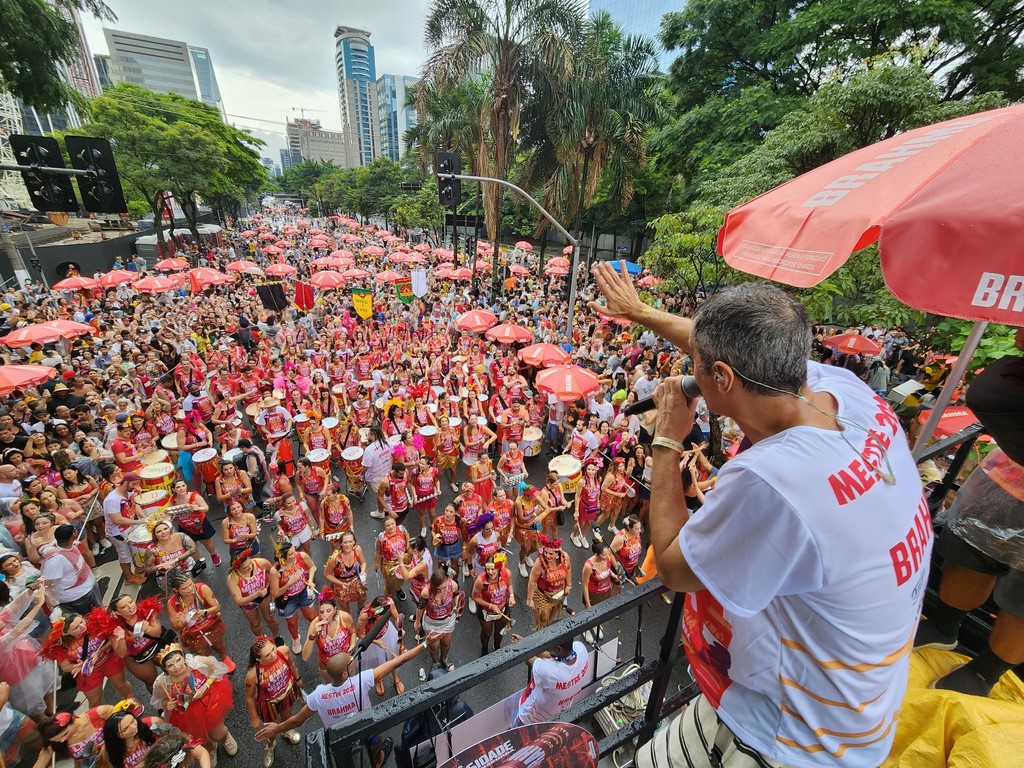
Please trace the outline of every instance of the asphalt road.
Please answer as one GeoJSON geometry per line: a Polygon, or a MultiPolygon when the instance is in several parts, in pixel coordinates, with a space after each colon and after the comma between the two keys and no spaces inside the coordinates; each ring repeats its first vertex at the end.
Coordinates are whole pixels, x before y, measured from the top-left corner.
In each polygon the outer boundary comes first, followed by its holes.
{"type": "MultiPolygon", "coordinates": [[[[238,742],[239,749],[235,758],[219,757],[223,764],[261,766],[264,745],[255,741],[245,706],[243,684],[248,655],[253,636],[246,621],[229,596],[225,581],[228,564],[226,546],[219,540],[220,522],[224,513],[216,500],[210,500],[210,518],[218,532],[215,545],[223,560],[221,567],[213,567],[211,561],[200,579],[211,586],[223,608],[229,653],[239,667],[234,676],[234,707],[226,723],[238,742]]],[[[486,679],[461,697],[477,712],[522,688],[528,679],[525,666],[486,679]]],[[[479,622],[467,609],[455,630],[450,657],[457,665],[479,658],[479,622]]],[[[656,599],[645,609],[641,642],[643,655],[648,659],[657,655],[668,614],[668,605],[656,599]]],[[[376,505],[368,493],[364,500],[352,499],[357,539],[362,545],[368,561],[372,559],[372,541],[382,528],[381,521],[370,518],[368,514],[376,505]]],[[[104,589],[104,601],[108,602],[118,588],[125,592],[139,591],[140,598],[158,592],[153,579],[138,588],[120,584],[120,572],[108,553],[98,571],[104,589]]],[[[618,632],[620,640],[619,655],[627,661],[634,656],[637,640],[637,613],[632,611],[604,627],[605,639],[618,632]]],[[[519,576],[516,559],[510,557],[517,603],[511,614],[516,621],[515,632],[526,635],[532,626],[532,613],[525,606],[527,580],[519,576]]],[[[570,603],[575,610],[583,609],[579,584],[583,563],[590,552],[573,546],[569,538],[572,515],[567,515],[567,522],[560,530],[573,563],[574,585],[570,603]]],[[[418,668],[429,670],[430,657],[424,652],[400,670],[400,677],[408,690],[419,684],[418,668]]],[[[293,746],[279,738],[275,765],[296,765],[295,761],[305,759],[305,743],[293,746]]],[[[547,472],[547,458],[542,455],[526,460],[531,482],[540,488],[547,472]]],[[[321,683],[314,656],[308,663],[296,658],[307,691],[321,683]]],[[[330,546],[318,538],[312,542],[313,559],[318,568],[316,583],[323,586],[322,569],[330,546]]],[[[265,558],[272,552],[270,526],[264,525],[260,545],[265,558]]],[[[149,696],[143,685],[128,674],[139,699],[148,704],[149,696]]],[[[443,484],[438,511],[454,496],[449,485],[443,484]]],[[[315,716],[300,729],[304,734],[322,726],[315,716]]],[[[369,599],[380,592],[371,573],[368,581],[369,599]]],[[[408,617],[415,609],[410,599],[398,605],[408,617]]],[[[418,533],[413,512],[407,520],[411,536],[418,533]]],[[[116,701],[116,694],[108,684],[104,701],[116,701]]],[[[386,698],[395,695],[390,678],[385,683],[386,698]]],[[[308,624],[300,617],[300,636],[304,638],[308,624]]],[[[336,466],[332,473],[339,479],[343,473],[336,466]]],[[[468,594],[472,582],[467,579],[464,586],[468,594]]],[[[460,462],[460,481],[466,469],[460,462]]],[[[279,621],[288,642],[284,620],[279,621]]],[[[393,731],[396,745],[401,734],[393,731]]]]}

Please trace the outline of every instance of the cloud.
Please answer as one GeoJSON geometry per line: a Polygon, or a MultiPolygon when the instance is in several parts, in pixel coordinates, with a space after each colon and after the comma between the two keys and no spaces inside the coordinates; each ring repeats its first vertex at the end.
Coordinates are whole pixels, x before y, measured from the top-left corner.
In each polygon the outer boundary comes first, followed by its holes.
{"type": "MultiPolygon", "coordinates": [[[[332,2],[328,0],[294,0],[288,3],[271,0],[178,0],[171,5],[153,0],[106,0],[119,19],[108,26],[129,32],[177,40],[209,49],[229,121],[251,130],[270,145],[263,152],[278,162],[279,148],[284,146],[285,118],[299,116],[292,108],[307,108],[307,117],[321,120],[326,129],[340,128],[333,32],[338,24],[370,31],[378,77],[384,73],[418,75],[426,54],[422,41],[428,3],[424,0],[377,0],[367,3],[332,2]]],[[[84,15],[86,37],[93,53],[107,53],[102,22],[84,15]]]]}

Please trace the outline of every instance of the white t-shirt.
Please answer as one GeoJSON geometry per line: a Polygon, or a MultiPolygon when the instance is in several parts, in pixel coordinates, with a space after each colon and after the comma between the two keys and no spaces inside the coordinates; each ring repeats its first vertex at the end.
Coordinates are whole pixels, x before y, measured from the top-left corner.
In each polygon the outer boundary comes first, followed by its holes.
{"type": "Polygon", "coordinates": [[[571,706],[577,693],[591,681],[589,654],[585,645],[578,641],[573,643],[574,658],[570,664],[554,659],[540,658],[533,662],[530,682],[523,694],[518,711],[518,718],[524,725],[551,721],[571,706]]]}
{"type": "Polygon", "coordinates": [[[377,482],[383,479],[391,472],[393,457],[391,447],[386,441],[382,443],[378,441],[365,446],[361,464],[366,468],[365,481],[370,482],[377,482]]]}
{"type": "Polygon", "coordinates": [[[351,714],[374,707],[371,692],[375,686],[373,670],[365,670],[355,677],[350,677],[340,686],[325,684],[317,686],[311,693],[307,694],[305,702],[307,707],[319,716],[324,726],[329,728],[340,723],[351,714]]]}
{"type": "Polygon", "coordinates": [[[639,401],[650,397],[661,381],[657,378],[647,379],[645,375],[639,379],[632,387],[635,392],[639,401]]]}
{"type": "Polygon", "coordinates": [[[847,370],[810,363],[808,382],[813,391],[829,391],[838,401],[840,417],[863,427],[845,426],[843,432],[800,426],[760,441],[722,467],[714,490],[682,530],[678,541],[685,559],[707,589],[687,595],[683,637],[695,679],[724,722],[745,742],[770,758],[793,766],[878,766],[888,755],[896,729],[895,721],[906,687],[911,648],[926,585],[932,540],[931,520],[904,433],[890,407],[847,370]],[[895,475],[896,483],[888,485],[870,466],[895,475]],[[887,464],[877,442],[887,445],[887,464]],[[866,427],[879,439],[867,441],[866,427]]]}

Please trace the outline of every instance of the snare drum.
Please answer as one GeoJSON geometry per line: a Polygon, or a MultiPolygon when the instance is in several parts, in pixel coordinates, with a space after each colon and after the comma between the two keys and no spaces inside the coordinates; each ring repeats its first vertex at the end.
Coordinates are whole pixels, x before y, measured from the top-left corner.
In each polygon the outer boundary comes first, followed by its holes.
{"type": "Polygon", "coordinates": [[[146,554],[150,550],[155,546],[152,539],[152,535],[147,526],[141,525],[134,528],[126,537],[132,553],[132,558],[137,571],[141,572],[145,566],[146,554]]]}
{"type": "Polygon", "coordinates": [[[156,449],[140,457],[140,460],[143,465],[150,465],[164,463],[169,463],[169,455],[167,451],[160,449],[156,449]]]}
{"type": "Polygon", "coordinates": [[[167,451],[169,464],[170,463],[177,465],[178,445],[177,432],[166,435],[161,439],[160,444],[163,450],[167,451]]]}
{"type": "Polygon", "coordinates": [[[349,492],[361,492],[365,485],[364,481],[365,467],[362,465],[363,449],[357,446],[352,446],[345,449],[341,454],[349,492]]]}
{"type": "Polygon", "coordinates": [[[530,457],[535,456],[540,454],[543,435],[542,429],[532,426],[525,429],[520,446],[525,456],[530,457]]]}
{"type": "Polygon", "coordinates": [[[216,449],[212,448],[204,448],[193,454],[193,462],[197,471],[199,472],[204,482],[208,485],[212,485],[220,474],[219,459],[216,449]]]}
{"type": "Polygon", "coordinates": [[[171,496],[170,492],[166,490],[161,489],[142,492],[135,497],[135,501],[139,509],[140,513],[143,517],[148,517],[154,514],[158,514],[168,506],[171,496]]]}
{"type": "Polygon", "coordinates": [[[293,423],[300,443],[302,443],[306,434],[310,428],[310,420],[307,414],[303,413],[298,413],[293,418],[293,423]]]}
{"type": "Polygon", "coordinates": [[[561,488],[566,495],[574,494],[578,489],[582,480],[582,462],[570,455],[561,455],[552,459],[549,464],[549,472],[558,475],[561,488]]]}
{"type": "Polygon", "coordinates": [[[176,471],[174,465],[167,463],[159,463],[150,465],[144,466],[137,473],[142,477],[140,485],[142,490],[150,491],[155,490],[164,490],[170,492],[175,476],[176,471]]]}
{"type": "Polygon", "coordinates": [[[307,453],[306,457],[315,468],[322,468],[330,474],[330,462],[331,454],[327,449],[317,448],[307,453]]]}
{"type": "Polygon", "coordinates": [[[341,437],[340,432],[340,421],[335,417],[325,417],[322,421],[322,426],[327,431],[331,438],[332,444],[332,456],[336,458],[340,457],[341,447],[339,441],[341,437]]]}
{"type": "Polygon", "coordinates": [[[437,428],[432,425],[426,425],[419,428],[419,433],[424,442],[424,451],[425,455],[432,459],[436,456],[436,440],[437,428]]]}

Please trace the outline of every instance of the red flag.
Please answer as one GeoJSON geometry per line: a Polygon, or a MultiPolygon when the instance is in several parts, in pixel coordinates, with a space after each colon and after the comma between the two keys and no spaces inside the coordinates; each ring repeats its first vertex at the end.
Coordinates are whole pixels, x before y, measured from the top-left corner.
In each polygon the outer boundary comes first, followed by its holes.
{"type": "Polygon", "coordinates": [[[190,271],[188,278],[190,285],[191,290],[193,294],[197,294],[202,292],[203,288],[197,276],[190,271]]]}
{"type": "Polygon", "coordinates": [[[294,302],[297,308],[303,311],[310,311],[314,306],[314,293],[311,285],[298,281],[295,282],[295,297],[294,302]]]}

